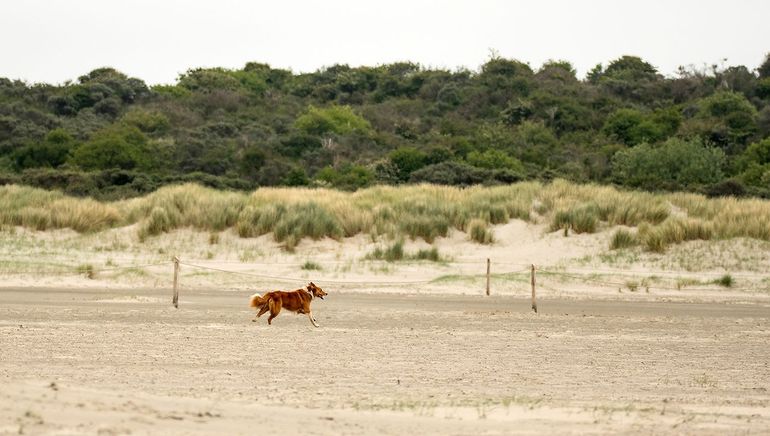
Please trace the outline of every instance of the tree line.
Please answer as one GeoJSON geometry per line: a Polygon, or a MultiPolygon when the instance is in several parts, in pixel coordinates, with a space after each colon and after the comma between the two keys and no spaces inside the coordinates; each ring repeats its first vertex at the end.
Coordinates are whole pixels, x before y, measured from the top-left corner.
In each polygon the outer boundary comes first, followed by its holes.
{"type": "Polygon", "coordinates": [[[757,69],[741,66],[682,67],[674,77],[664,77],[652,64],[630,55],[594,67],[582,81],[568,61],[548,61],[535,70],[525,62],[493,56],[476,70],[430,69],[408,61],[371,67],[330,66],[311,73],[295,73],[260,63],[248,63],[241,69],[210,68],[192,69],[181,75],[175,84],[154,86],[110,68],[100,68],[62,85],[32,84],[0,77],[0,182],[20,183],[102,198],[120,198],[146,193],[166,184],[191,181],[226,189],[252,189],[259,186],[324,186],[352,190],[378,183],[395,184],[426,182],[451,185],[504,184],[521,180],[562,178],[578,182],[609,183],[642,190],[690,190],[715,195],[770,195],[770,53],[757,69]]]}

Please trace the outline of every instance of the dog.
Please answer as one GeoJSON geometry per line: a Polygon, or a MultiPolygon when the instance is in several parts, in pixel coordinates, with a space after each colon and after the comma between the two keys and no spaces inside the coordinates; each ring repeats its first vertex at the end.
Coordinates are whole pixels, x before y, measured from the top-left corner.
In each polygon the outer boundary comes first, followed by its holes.
{"type": "Polygon", "coordinates": [[[260,310],[252,321],[256,322],[258,318],[269,310],[270,314],[267,324],[271,325],[271,321],[279,314],[282,308],[301,314],[306,314],[315,327],[320,327],[316,320],[312,315],[310,304],[313,298],[319,298],[323,300],[327,293],[315,284],[311,282],[306,287],[292,291],[272,291],[267,293],[263,296],[255,294],[250,297],[250,307],[260,310]]]}

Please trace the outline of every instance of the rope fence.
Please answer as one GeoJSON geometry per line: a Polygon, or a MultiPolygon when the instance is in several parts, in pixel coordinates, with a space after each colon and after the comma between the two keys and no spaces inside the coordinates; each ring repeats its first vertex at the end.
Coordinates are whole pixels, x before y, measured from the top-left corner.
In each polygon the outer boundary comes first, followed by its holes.
{"type": "MultiPolygon", "coordinates": [[[[554,292],[563,292],[565,287],[576,284],[619,290],[626,288],[634,291],[638,289],[676,291],[713,291],[715,287],[707,288],[701,285],[720,286],[719,279],[704,281],[702,277],[733,277],[760,282],[764,286],[770,289],[770,276],[761,274],[739,273],[735,274],[719,273],[701,273],[685,273],[673,271],[638,271],[618,269],[587,269],[577,268],[570,270],[556,266],[550,267],[486,260],[478,261],[468,260],[436,263],[441,266],[479,265],[479,274],[462,272],[418,280],[341,280],[321,277],[313,278],[314,282],[344,287],[359,288],[374,288],[408,286],[418,288],[447,281],[474,280],[482,281],[483,293],[488,296],[492,294],[492,278],[498,286],[513,288],[518,281],[525,287],[528,281],[531,287],[532,309],[537,313],[536,292],[537,287],[554,292]],[[502,266],[515,269],[504,272],[492,272],[502,266]],[[629,278],[619,282],[618,277],[629,278]]],[[[238,278],[217,281],[218,285],[234,285],[247,283],[244,278],[283,283],[306,284],[309,278],[248,271],[241,271],[185,261],[175,257],[170,260],[126,265],[107,265],[98,269],[88,265],[47,264],[40,262],[26,263],[42,267],[54,267],[47,270],[36,269],[13,270],[0,267],[0,274],[28,274],[64,276],[84,275],[93,279],[99,274],[141,271],[147,275],[154,268],[154,276],[160,279],[168,273],[158,269],[165,266],[173,266],[173,306],[178,307],[180,280],[184,278],[182,269],[227,275],[238,278]]],[[[238,265],[257,266],[302,266],[304,263],[288,262],[238,262],[238,265]]],[[[332,261],[323,263],[330,265],[350,265],[349,261],[332,261]]],[[[365,265],[375,263],[393,264],[392,262],[367,260],[360,262],[365,265]]],[[[0,260],[0,266],[21,262],[0,260]]],[[[730,286],[734,291],[750,291],[758,289],[737,288],[730,286]]],[[[217,261],[217,265],[236,263],[217,261]]]]}

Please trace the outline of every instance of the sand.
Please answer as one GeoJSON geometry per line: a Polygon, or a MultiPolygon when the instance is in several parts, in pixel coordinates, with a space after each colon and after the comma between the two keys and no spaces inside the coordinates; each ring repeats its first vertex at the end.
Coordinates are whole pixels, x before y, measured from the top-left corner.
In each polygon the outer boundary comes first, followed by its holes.
{"type": "MultiPolygon", "coordinates": [[[[364,260],[375,247],[389,244],[362,236],[341,240],[303,241],[294,253],[287,253],[268,236],[243,240],[227,231],[212,245],[210,235],[185,229],[140,243],[132,227],[83,236],[70,231],[38,233],[18,228],[1,232],[0,346],[0,434],[572,434],[641,433],[672,434],[770,433],[770,303],[767,272],[770,266],[765,243],[744,240],[688,243],[660,256],[634,251],[617,254],[606,249],[612,228],[590,235],[549,234],[542,225],[514,221],[495,228],[496,243],[488,247],[473,243],[461,231],[435,242],[444,261],[390,263],[364,260]],[[327,300],[312,303],[321,328],[313,328],[305,317],[283,312],[269,328],[264,317],[254,324],[246,301],[252,292],[296,287],[311,279],[330,293],[327,300]],[[181,257],[180,308],[171,307],[172,255],[181,257]],[[537,265],[538,313],[530,311],[530,264],[537,265]],[[486,258],[492,259],[491,296],[485,297],[486,258]],[[726,272],[736,281],[730,289],[711,282],[726,272]],[[310,261],[321,269],[305,269],[310,261]]],[[[430,247],[423,241],[405,241],[407,253],[430,247]]]]}
{"type": "Polygon", "coordinates": [[[156,290],[133,290],[128,301],[124,291],[28,289],[0,290],[0,380],[0,434],[408,434],[613,433],[624,432],[693,434],[766,433],[770,430],[769,306],[715,303],[593,302],[542,300],[538,315],[530,312],[527,299],[499,297],[340,293],[312,304],[321,328],[313,328],[305,317],[283,312],[269,327],[263,317],[255,324],[245,303],[248,295],[240,292],[189,291],[179,309],[172,309],[156,290]]]}

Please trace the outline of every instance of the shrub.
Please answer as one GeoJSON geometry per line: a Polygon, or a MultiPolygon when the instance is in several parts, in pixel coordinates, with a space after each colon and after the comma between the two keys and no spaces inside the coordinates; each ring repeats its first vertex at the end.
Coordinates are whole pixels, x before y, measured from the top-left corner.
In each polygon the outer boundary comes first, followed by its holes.
{"type": "Polygon", "coordinates": [[[419,260],[426,260],[436,262],[442,261],[437,248],[434,247],[430,249],[422,249],[417,252],[412,258],[419,260]]]}
{"type": "Polygon", "coordinates": [[[165,232],[167,232],[173,228],[173,222],[166,210],[160,207],[156,207],[152,209],[149,217],[140,228],[139,233],[140,240],[144,240],[149,236],[155,236],[165,232]]]}
{"type": "Polygon", "coordinates": [[[449,222],[446,217],[439,215],[421,215],[406,216],[402,218],[400,227],[402,231],[412,239],[419,237],[423,238],[427,243],[432,243],[437,236],[446,237],[449,229],[449,222]]]}
{"type": "Polygon", "coordinates": [[[309,202],[292,205],[286,208],[285,213],[281,214],[275,224],[274,231],[274,237],[276,241],[285,242],[286,249],[293,249],[296,244],[305,237],[309,237],[313,239],[319,239],[323,237],[329,237],[337,240],[343,236],[343,231],[338,219],[316,203],[314,202],[309,202]]]}
{"type": "Polygon", "coordinates": [[[378,260],[385,260],[389,262],[403,260],[404,258],[403,241],[398,241],[393,244],[385,249],[384,250],[379,247],[375,248],[373,252],[366,256],[367,259],[378,260]]]}
{"type": "Polygon", "coordinates": [[[698,219],[675,219],[669,218],[661,224],[657,226],[640,226],[639,231],[639,238],[641,242],[649,251],[663,253],[669,245],[697,239],[704,240],[708,240],[712,238],[714,234],[714,226],[710,223],[702,221],[698,219]]]}
{"type": "Polygon", "coordinates": [[[694,140],[688,141],[672,138],[657,148],[647,144],[642,144],[632,148],[617,152],[612,159],[612,174],[616,181],[627,186],[653,190],[667,187],[690,186],[716,183],[723,179],[722,170],[725,160],[725,153],[721,150],[705,146],[701,142],[694,140]]]}
{"type": "Polygon", "coordinates": [[[551,231],[570,228],[576,233],[595,233],[599,218],[599,210],[595,203],[591,203],[577,206],[568,210],[557,211],[554,215],[550,227],[551,231]]]}
{"type": "Polygon", "coordinates": [[[731,275],[730,274],[726,274],[715,280],[714,279],[713,283],[727,288],[732,287],[734,281],[731,275]]]}
{"type": "Polygon", "coordinates": [[[706,195],[710,198],[719,197],[728,197],[726,196],[740,197],[745,195],[746,191],[745,187],[738,180],[729,179],[707,186],[705,190],[706,195]]]}
{"type": "Polygon", "coordinates": [[[474,219],[469,222],[468,227],[468,232],[470,239],[476,242],[483,244],[491,244],[494,240],[493,233],[488,227],[487,221],[480,219],[474,219]]]}
{"type": "Polygon", "coordinates": [[[371,130],[371,126],[368,121],[354,112],[350,106],[339,106],[333,105],[325,108],[309,107],[306,113],[297,118],[295,123],[295,127],[306,134],[317,135],[321,135],[331,133],[342,135],[348,134],[353,132],[366,133],[371,130]]]}
{"type": "Polygon", "coordinates": [[[613,250],[627,248],[635,246],[639,243],[635,235],[627,230],[619,229],[614,234],[611,241],[610,245],[610,249],[613,250]]]}
{"type": "Polygon", "coordinates": [[[442,259],[437,248],[433,247],[429,249],[422,249],[413,254],[409,254],[405,252],[403,247],[404,243],[401,239],[384,249],[380,247],[375,248],[372,252],[365,256],[365,259],[370,260],[384,260],[390,262],[405,260],[424,260],[436,262],[442,261],[442,259]]]}
{"type": "Polygon", "coordinates": [[[77,267],[77,272],[84,275],[88,278],[90,279],[94,279],[96,274],[93,265],[89,264],[82,264],[77,267]]]}
{"type": "Polygon", "coordinates": [[[301,266],[302,271],[303,270],[322,270],[322,268],[318,263],[308,260],[301,266]]]}
{"type": "Polygon", "coordinates": [[[285,208],[279,208],[274,205],[266,205],[261,207],[253,206],[248,206],[244,208],[240,214],[236,223],[236,231],[240,237],[246,238],[249,237],[255,237],[271,232],[280,215],[285,211],[285,208]]]}
{"type": "Polygon", "coordinates": [[[420,183],[420,182],[444,185],[467,186],[487,182],[492,179],[492,171],[474,167],[465,163],[450,161],[446,161],[436,164],[430,165],[412,172],[410,181],[414,183],[420,183]]]}

